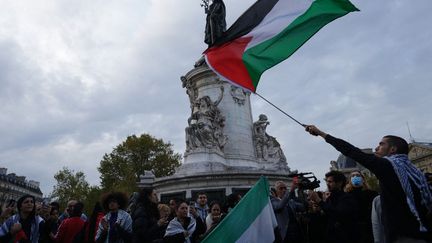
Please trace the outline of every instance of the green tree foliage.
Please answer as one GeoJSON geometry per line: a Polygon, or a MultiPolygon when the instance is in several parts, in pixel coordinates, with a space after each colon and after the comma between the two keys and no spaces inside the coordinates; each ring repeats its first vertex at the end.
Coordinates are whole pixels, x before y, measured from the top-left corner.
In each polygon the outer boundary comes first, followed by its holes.
{"type": "Polygon", "coordinates": [[[86,181],[84,173],[80,171],[76,172],[65,167],[56,173],[54,177],[57,183],[54,187],[54,189],[50,196],[55,201],[59,202],[62,211],[67,204],[70,199],[75,199],[84,203],[84,211],[87,215],[91,215],[95,205],[99,200],[104,191],[100,187],[96,186],[90,186],[88,182],[86,181]]]}
{"type": "Polygon", "coordinates": [[[86,181],[84,173],[80,171],[76,172],[67,168],[68,167],[64,167],[54,175],[54,177],[57,183],[54,187],[50,198],[55,198],[59,202],[61,206],[66,206],[68,199],[75,199],[84,202],[86,198],[90,188],[89,183],[86,181]]]}
{"type": "Polygon", "coordinates": [[[161,139],[157,139],[147,134],[143,134],[138,137],[136,135],[128,136],[126,140],[120,144],[109,154],[105,154],[97,170],[101,173],[101,185],[104,190],[117,190],[127,192],[132,192],[137,189],[136,184],[140,175],[144,174],[144,170],[152,170],[156,177],[161,177],[171,175],[175,172],[175,168],[180,165],[181,155],[173,151],[171,143],[166,143],[161,139]]]}
{"type": "Polygon", "coordinates": [[[89,216],[92,215],[93,210],[96,203],[100,201],[101,197],[102,194],[104,193],[100,187],[96,186],[90,186],[90,187],[86,196],[85,195],[84,205],[85,205],[84,209],[85,213],[89,216]]]}

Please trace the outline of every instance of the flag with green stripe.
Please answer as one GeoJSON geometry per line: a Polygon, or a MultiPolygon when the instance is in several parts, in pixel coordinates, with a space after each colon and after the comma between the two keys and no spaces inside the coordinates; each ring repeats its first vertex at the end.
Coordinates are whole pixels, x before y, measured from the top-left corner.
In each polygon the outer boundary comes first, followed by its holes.
{"type": "Polygon", "coordinates": [[[210,68],[223,78],[254,92],[261,76],[265,71],[286,59],[290,56],[318,31],[328,23],[353,11],[359,10],[348,0],[259,0],[250,7],[223,35],[216,43],[204,52],[206,61],[210,68]]]}
{"type": "Polygon", "coordinates": [[[276,220],[269,196],[269,183],[265,177],[261,177],[259,181],[255,185],[243,198],[236,206],[223,220],[201,243],[232,243],[236,242],[241,243],[271,243],[275,240],[274,233],[274,229],[277,225],[276,220]]]}

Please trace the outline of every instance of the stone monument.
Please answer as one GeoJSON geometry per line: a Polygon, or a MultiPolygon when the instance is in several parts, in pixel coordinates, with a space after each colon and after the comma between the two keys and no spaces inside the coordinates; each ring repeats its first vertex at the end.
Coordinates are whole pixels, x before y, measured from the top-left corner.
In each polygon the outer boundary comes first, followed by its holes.
{"type": "MultiPolygon", "coordinates": [[[[261,114],[257,121],[253,122],[250,99],[251,93],[226,81],[221,80],[205,63],[204,58],[200,58],[195,64],[193,69],[180,78],[189,100],[190,113],[185,130],[185,142],[186,146],[183,163],[176,171],[174,175],[162,178],[156,178],[152,184],[157,191],[162,200],[173,197],[191,198],[197,191],[204,191],[216,197],[230,194],[234,192],[244,192],[254,185],[261,175],[267,176],[271,184],[278,180],[288,180],[287,175],[290,171],[285,156],[279,143],[275,137],[268,134],[268,128],[270,124],[266,115],[261,114]]],[[[209,46],[213,45],[226,29],[225,16],[225,6],[222,0],[213,0],[211,4],[209,0],[203,0],[207,16],[207,21],[205,35],[205,41],[209,46]]],[[[142,177],[142,185],[149,185],[148,180],[153,177],[142,177]],[[145,183],[143,178],[147,178],[145,183]]]]}
{"type": "Polygon", "coordinates": [[[220,195],[227,195],[233,192],[245,192],[263,175],[267,176],[271,183],[280,180],[289,180],[286,176],[290,171],[283,151],[275,136],[268,135],[268,128],[270,124],[266,115],[261,114],[257,121],[253,122],[250,99],[251,93],[226,81],[221,80],[205,63],[194,68],[180,78],[188,96],[190,104],[190,113],[185,130],[185,137],[186,149],[183,162],[174,175],[167,177],[154,179],[153,185],[163,200],[172,196],[190,198],[198,191],[204,191],[220,195]]]}

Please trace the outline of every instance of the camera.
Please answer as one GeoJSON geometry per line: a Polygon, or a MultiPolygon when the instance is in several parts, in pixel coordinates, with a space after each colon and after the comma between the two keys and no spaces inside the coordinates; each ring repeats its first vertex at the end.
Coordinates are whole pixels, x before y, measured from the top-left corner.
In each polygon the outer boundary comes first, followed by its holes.
{"type": "Polygon", "coordinates": [[[288,175],[288,177],[293,178],[297,178],[298,180],[298,186],[300,190],[313,190],[319,187],[320,187],[320,182],[312,172],[306,172],[302,173],[293,173],[288,175]]]}

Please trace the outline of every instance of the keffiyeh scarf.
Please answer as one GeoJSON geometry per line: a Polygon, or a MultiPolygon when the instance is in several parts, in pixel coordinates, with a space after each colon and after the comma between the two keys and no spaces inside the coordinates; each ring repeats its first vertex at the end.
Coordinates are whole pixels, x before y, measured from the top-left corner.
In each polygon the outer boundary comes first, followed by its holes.
{"type": "Polygon", "coordinates": [[[421,204],[425,206],[432,213],[432,194],[427,183],[425,175],[412,164],[407,155],[403,154],[397,154],[386,157],[391,163],[405,193],[407,202],[409,207],[411,211],[417,219],[420,225],[420,232],[426,232],[427,230],[423,224],[420,219],[419,214],[415,206],[414,195],[411,186],[412,185],[418,188],[421,198],[421,204]]]}
{"type": "Polygon", "coordinates": [[[187,231],[189,236],[185,237],[185,243],[189,243],[191,242],[190,238],[194,232],[196,227],[196,221],[191,216],[191,220],[186,230],[183,227],[180,221],[179,222],[177,218],[175,218],[169,222],[169,223],[166,230],[165,236],[170,236],[175,235],[181,233],[185,233],[183,232],[187,231]]]}

